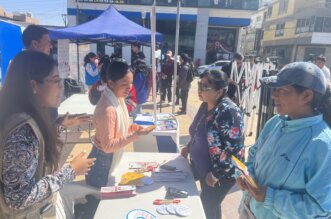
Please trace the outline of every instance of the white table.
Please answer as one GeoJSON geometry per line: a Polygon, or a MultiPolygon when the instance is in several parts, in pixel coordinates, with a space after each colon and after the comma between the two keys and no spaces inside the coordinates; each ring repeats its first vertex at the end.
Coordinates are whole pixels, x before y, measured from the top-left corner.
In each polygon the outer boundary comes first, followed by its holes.
{"type": "Polygon", "coordinates": [[[68,112],[70,114],[80,114],[85,113],[89,115],[93,115],[94,113],[95,106],[90,103],[89,101],[88,94],[74,94],[68,98],[64,101],[63,101],[58,109],[59,116],[60,115],[64,115],[68,112]]]}
{"type": "MultiPolygon", "coordinates": [[[[177,124],[177,129],[173,130],[166,130],[162,131],[160,130],[156,130],[156,129],[151,132],[143,137],[139,138],[138,140],[133,143],[134,151],[137,152],[154,152],[171,153],[175,153],[179,152],[179,123],[176,118],[177,117],[173,116],[174,119],[177,124]]],[[[163,114],[167,115],[169,114],[163,113],[157,113],[157,115],[161,115],[163,114]]]]}
{"type": "Polygon", "coordinates": [[[187,172],[189,176],[184,182],[159,182],[149,186],[145,186],[137,189],[137,195],[129,198],[115,199],[101,200],[95,214],[94,219],[103,219],[107,218],[116,219],[125,219],[128,212],[135,209],[141,209],[146,210],[155,215],[159,219],[181,218],[174,215],[159,215],[156,211],[157,205],[153,205],[153,201],[156,199],[165,199],[166,187],[173,187],[187,191],[189,193],[189,197],[180,199],[182,205],[188,206],[192,211],[192,215],[184,218],[193,219],[205,219],[205,217],[202,205],[190,167],[188,161],[184,158],[174,153],[151,153],[125,152],[120,163],[110,178],[115,177],[115,183],[119,182],[122,174],[128,171],[128,163],[136,161],[145,161],[143,162],[155,161],[160,163],[167,159],[169,165],[175,166],[180,170],[187,172]]]}
{"type": "MultiPolygon", "coordinates": [[[[58,107],[58,112],[61,117],[62,114],[62,116],[68,113],[71,115],[79,114],[83,114],[84,113],[88,115],[92,115],[94,114],[95,106],[90,103],[88,96],[88,94],[74,94],[61,103],[59,109],[58,107]]],[[[89,138],[87,142],[90,143],[92,142],[91,135],[92,124],[91,121],[88,125],[88,130],[89,138]]],[[[69,142],[67,140],[68,135],[68,131],[66,128],[65,133],[65,143],[69,144],[72,143],[81,143],[81,141],[77,141],[69,142]]],[[[80,130],[80,127],[77,129],[80,130]]]]}

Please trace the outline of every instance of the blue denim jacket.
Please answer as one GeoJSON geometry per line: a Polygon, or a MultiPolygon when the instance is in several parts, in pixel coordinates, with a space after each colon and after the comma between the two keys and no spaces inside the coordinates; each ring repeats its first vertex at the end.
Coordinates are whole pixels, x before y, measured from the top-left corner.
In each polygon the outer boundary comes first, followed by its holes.
{"type": "MultiPolygon", "coordinates": [[[[286,218],[290,219],[317,218],[330,218],[331,212],[331,130],[323,120],[322,114],[316,116],[293,120],[289,120],[285,117],[275,116],[267,122],[258,139],[254,146],[250,150],[247,165],[250,172],[257,183],[267,187],[266,197],[264,202],[257,202],[253,197],[250,201],[250,207],[257,219],[261,219],[286,218]]],[[[248,195],[245,191],[243,199],[248,195]]]]}

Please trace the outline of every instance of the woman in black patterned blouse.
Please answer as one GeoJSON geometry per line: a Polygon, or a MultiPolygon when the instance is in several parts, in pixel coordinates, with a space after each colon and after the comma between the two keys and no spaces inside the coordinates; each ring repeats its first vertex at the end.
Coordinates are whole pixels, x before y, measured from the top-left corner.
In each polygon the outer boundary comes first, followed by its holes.
{"type": "Polygon", "coordinates": [[[60,78],[56,63],[48,56],[40,52],[32,51],[23,51],[17,55],[11,63],[7,74],[4,86],[0,94],[0,104],[1,108],[0,115],[0,207],[1,216],[5,218],[40,218],[52,212],[47,210],[53,207],[52,198],[54,193],[61,189],[64,183],[70,182],[74,179],[76,175],[86,174],[89,169],[93,165],[94,159],[86,159],[83,152],[72,160],[70,164],[62,168],[59,168],[60,151],[63,144],[59,140],[55,129],[52,124],[48,110],[49,107],[59,107],[63,84],[60,78]]]}
{"type": "Polygon", "coordinates": [[[189,152],[192,169],[196,179],[200,180],[201,190],[200,198],[202,202],[205,214],[207,219],[217,219],[221,218],[221,210],[220,205],[227,193],[235,183],[235,169],[231,161],[231,156],[233,155],[243,160],[244,143],[243,132],[244,126],[243,115],[239,107],[231,100],[234,94],[233,89],[234,83],[229,84],[227,75],[223,72],[215,70],[207,71],[201,75],[201,79],[198,83],[198,95],[202,103],[189,129],[191,139],[189,145],[181,150],[181,154],[186,158],[189,152]]]}

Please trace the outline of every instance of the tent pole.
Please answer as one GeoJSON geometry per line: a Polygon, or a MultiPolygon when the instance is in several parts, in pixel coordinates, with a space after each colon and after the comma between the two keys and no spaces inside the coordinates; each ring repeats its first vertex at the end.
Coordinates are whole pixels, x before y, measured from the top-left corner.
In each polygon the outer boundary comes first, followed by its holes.
{"type": "Polygon", "coordinates": [[[78,78],[78,82],[80,82],[80,74],[79,59],[79,43],[77,39],[76,43],[77,47],[77,68],[78,78]]]}
{"type": "Polygon", "coordinates": [[[156,121],[157,99],[156,101],[156,67],[155,50],[155,46],[156,22],[156,1],[154,0],[154,2],[153,4],[150,18],[151,22],[151,39],[152,63],[152,89],[153,101],[153,105],[154,121],[156,121]]]}
{"type": "Polygon", "coordinates": [[[175,107],[175,103],[174,105],[175,99],[176,88],[177,74],[177,63],[178,51],[179,37],[180,19],[180,14],[181,0],[177,0],[177,9],[176,26],[175,44],[175,48],[174,65],[174,73],[173,82],[174,84],[172,94],[172,102],[173,100],[172,108],[172,112],[174,115],[175,107]]]}

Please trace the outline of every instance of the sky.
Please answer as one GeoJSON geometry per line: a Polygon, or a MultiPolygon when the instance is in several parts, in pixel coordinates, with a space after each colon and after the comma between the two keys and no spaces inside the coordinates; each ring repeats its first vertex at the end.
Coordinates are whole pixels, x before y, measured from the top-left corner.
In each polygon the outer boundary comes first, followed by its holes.
{"type": "Polygon", "coordinates": [[[67,0],[0,0],[0,7],[4,8],[5,11],[10,12],[31,12],[34,18],[37,18],[41,24],[45,25],[49,25],[64,26],[64,22],[61,14],[66,14],[67,0]]]}

